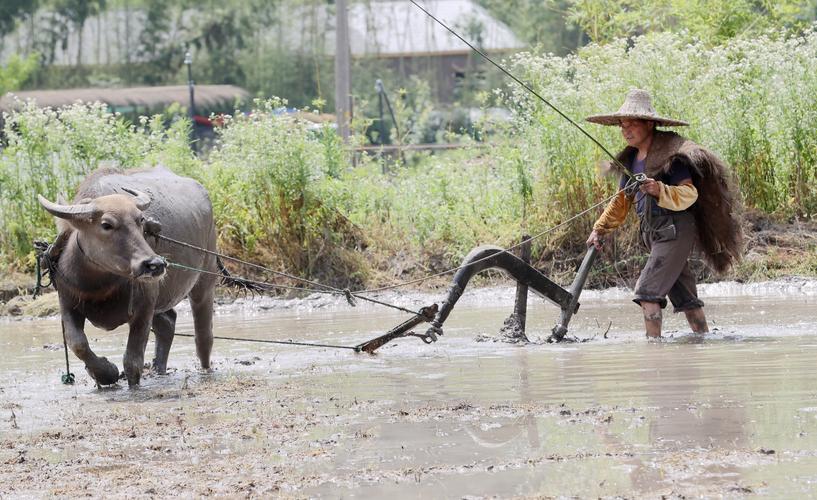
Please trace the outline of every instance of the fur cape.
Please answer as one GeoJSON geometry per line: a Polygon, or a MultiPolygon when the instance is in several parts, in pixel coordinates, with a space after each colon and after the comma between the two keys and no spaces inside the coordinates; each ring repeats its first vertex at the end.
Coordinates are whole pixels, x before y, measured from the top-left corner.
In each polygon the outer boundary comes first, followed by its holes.
{"type": "MultiPolygon", "coordinates": [[[[740,260],[743,246],[743,235],[738,215],[739,205],[736,188],[730,171],[726,164],[712,152],[673,132],[663,131],[656,131],[646,159],[645,172],[647,176],[653,178],[668,171],[676,159],[682,160],[689,165],[693,182],[698,192],[698,199],[691,209],[694,214],[698,230],[699,243],[707,263],[714,271],[720,274],[724,273],[740,260]]],[[[625,166],[637,149],[628,146],[618,156],[618,160],[625,166]]]]}

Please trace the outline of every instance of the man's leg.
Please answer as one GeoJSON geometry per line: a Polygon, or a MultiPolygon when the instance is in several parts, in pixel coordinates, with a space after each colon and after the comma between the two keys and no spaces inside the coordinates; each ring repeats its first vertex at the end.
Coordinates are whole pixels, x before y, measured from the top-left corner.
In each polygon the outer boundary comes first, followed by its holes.
{"type": "Polygon", "coordinates": [[[673,285],[668,294],[669,298],[673,305],[675,312],[684,312],[687,320],[693,332],[697,334],[703,334],[709,331],[705,315],[703,309],[704,303],[698,298],[697,293],[696,280],[694,275],[691,271],[688,263],[686,263],[678,279],[673,285]]]}
{"type": "Polygon", "coordinates": [[[702,334],[709,332],[709,331],[705,315],[702,307],[686,310],[685,309],[684,313],[693,333],[702,334]]]}
{"type": "Polygon", "coordinates": [[[641,301],[640,304],[644,315],[645,329],[647,337],[653,338],[657,338],[661,337],[662,317],[661,307],[659,303],[653,302],[641,301]]]}

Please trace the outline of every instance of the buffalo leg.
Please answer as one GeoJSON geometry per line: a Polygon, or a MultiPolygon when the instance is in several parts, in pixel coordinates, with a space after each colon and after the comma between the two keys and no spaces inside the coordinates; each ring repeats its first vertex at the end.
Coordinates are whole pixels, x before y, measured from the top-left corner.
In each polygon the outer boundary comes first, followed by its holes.
{"type": "Polygon", "coordinates": [[[197,354],[203,369],[210,369],[210,358],[213,342],[212,322],[213,314],[213,306],[215,282],[215,276],[209,275],[202,275],[191,291],[189,296],[194,319],[195,339],[197,354]]]}
{"type": "Polygon", "coordinates": [[[155,337],[155,355],[152,364],[152,368],[155,373],[162,375],[166,374],[167,363],[170,349],[174,338],[175,326],[177,315],[173,308],[165,312],[157,314],[153,317],[152,326],[155,337]]]}
{"type": "Polygon", "coordinates": [[[123,360],[123,370],[128,381],[129,386],[139,385],[144,365],[144,357],[148,339],[149,339],[150,327],[153,316],[150,312],[154,304],[150,304],[149,309],[137,312],[133,316],[129,325],[130,329],[126,349],[123,360]]]}
{"type": "Polygon", "coordinates": [[[66,342],[73,353],[84,362],[86,370],[98,385],[110,385],[116,383],[119,377],[118,368],[104,357],[98,357],[91,349],[84,331],[85,317],[74,310],[70,304],[65,304],[62,296],[60,301],[62,324],[66,342]]]}

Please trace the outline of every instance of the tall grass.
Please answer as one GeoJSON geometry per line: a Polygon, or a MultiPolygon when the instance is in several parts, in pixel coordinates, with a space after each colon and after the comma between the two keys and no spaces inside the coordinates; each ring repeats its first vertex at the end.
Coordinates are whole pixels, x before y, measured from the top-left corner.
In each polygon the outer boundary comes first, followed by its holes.
{"type": "Polygon", "coordinates": [[[310,124],[291,115],[277,113],[282,104],[278,99],[259,101],[249,115],[235,115],[220,132],[217,146],[211,154],[202,177],[204,183],[211,193],[220,240],[240,254],[276,264],[306,275],[341,284],[361,283],[365,266],[353,252],[359,245],[359,233],[337,209],[332,202],[330,194],[348,160],[348,155],[333,130],[327,127],[314,129],[310,124]]]}
{"type": "MultiPolygon", "coordinates": [[[[651,91],[658,112],[689,121],[691,126],[678,131],[721,155],[735,170],[746,205],[773,214],[810,218],[817,214],[817,191],[814,187],[817,173],[817,136],[814,132],[817,118],[817,33],[812,30],[797,36],[766,35],[752,40],[736,39],[725,45],[711,48],[676,34],[657,34],[605,45],[592,45],[567,58],[523,53],[513,60],[514,67],[544,95],[575,119],[618,109],[627,90],[638,87],[651,91]]],[[[519,147],[531,153],[540,166],[537,199],[548,207],[546,221],[598,199],[600,194],[609,192],[609,186],[598,186],[593,167],[606,156],[564,120],[523,90],[515,89],[503,97],[517,112],[515,136],[523,142],[519,147]]],[[[582,122],[583,126],[615,153],[623,144],[616,129],[582,122]]]]}

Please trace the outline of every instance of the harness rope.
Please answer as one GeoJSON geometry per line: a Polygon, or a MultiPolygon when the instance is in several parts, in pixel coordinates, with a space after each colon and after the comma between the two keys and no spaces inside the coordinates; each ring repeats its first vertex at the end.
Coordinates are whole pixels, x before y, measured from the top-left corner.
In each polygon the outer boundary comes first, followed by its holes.
{"type": "MultiPolygon", "coordinates": [[[[204,253],[239,263],[246,266],[291,279],[312,285],[322,287],[335,292],[344,292],[341,289],[302,278],[283,272],[275,270],[237,258],[226,255],[206,249],[156,233],[151,235],[157,238],[165,240],[175,244],[200,251],[204,253]]],[[[255,283],[263,285],[265,283],[255,283]]]]}
{"type": "MultiPolygon", "coordinates": [[[[238,338],[239,337],[212,336],[215,339],[237,341],[261,343],[266,343],[303,346],[319,347],[354,350],[356,353],[360,351],[359,347],[328,344],[291,341],[280,341],[264,339],[238,338]]],[[[175,333],[174,336],[195,338],[195,335],[191,334],[187,334],[175,333]]]]}
{"type": "MultiPolygon", "coordinates": [[[[353,297],[411,314],[423,320],[427,320],[422,311],[417,312],[359,294],[379,292],[413,284],[454,272],[485,260],[481,259],[435,274],[389,286],[353,292],[348,289],[343,290],[285,273],[272,270],[264,266],[250,263],[241,259],[231,257],[187,243],[157,233],[151,235],[156,238],[161,239],[218,257],[223,257],[236,262],[249,265],[254,268],[270,272],[296,280],[321,286],[333,290],[321,290],[283,285],[243,278],[236,278],[242,281],[268,289],[274,288],[335,295],[345,295],[350,304],[354,306],[353,301],[349,299],[353,297]]],[[[621,192],[631,188],[636,181],[632,181],[611,196],[585,209],[559,224],[530,237],[519,243],[503,250],[507,252],[567,225],[594,209],[615,197],[621,192]]],[[[293,341],[280,341],[264,339],[255,339],[235,337],[213,336],[214,339],[248,342],[344,349],[360,352],[363,344],[356,346],[351,346],[293,341]]],[[[221,277],[226,277],[220,273],[168,261],[167,265],[174,268],[221,277]]],[[[178,336],[195,338],[192,334],[177,334],[178,336]]]]}
{"type": "MultiPolygon", "coordinates": [[[[333,295],[343,295],[352,306],[355,305],[353,301],[349,301],[350,297],[359,299],[381,305],[414,315],[420,316],[419,312],[414,311],[396,305],[390,304],[365,296],[360,296],[352,292],[347,289],[335,291],[322,290],[297,287],[247,279],[242,277],[237,279],[257,286],[269,289],[277,288],[290,290],[333,295]]],[[[186,265],[171,261],[167,261],[167,266],[199,273],[213,275],[224,278],[223,274],[186,265]]],[[[191,248],[198,249],[197,247],[190,245],[191,248]]],[[[222,255],[215,253],[218,257],[222,255]]],[[[163,238],[159,234],[158,238],[163,238]]]]}
{"type": "MultiPolygon", "coordinates": [[[[46,288],[54,285],[54,277],[56,274],[56,266],[55,257],[52,255],[53,245],[47,243],[42,241],[35,241],[34,244],[36,255],[35,261],[36,283],[33,295],[33,299],[41,294],[42,288],[46,288]],[[48,283],[43,283],[43,275],[47,275],[49,279],[48,283]],[[45,263],[45,272],[43,272],[41,261],[45,263]]],[[[66,372],[61,375],[61,380],[64,385],[73,385],[75,381],[75,376],[70,370],[67,342],[65,334],[65,325],[61,322],[66,368],[66,372]]]]}

